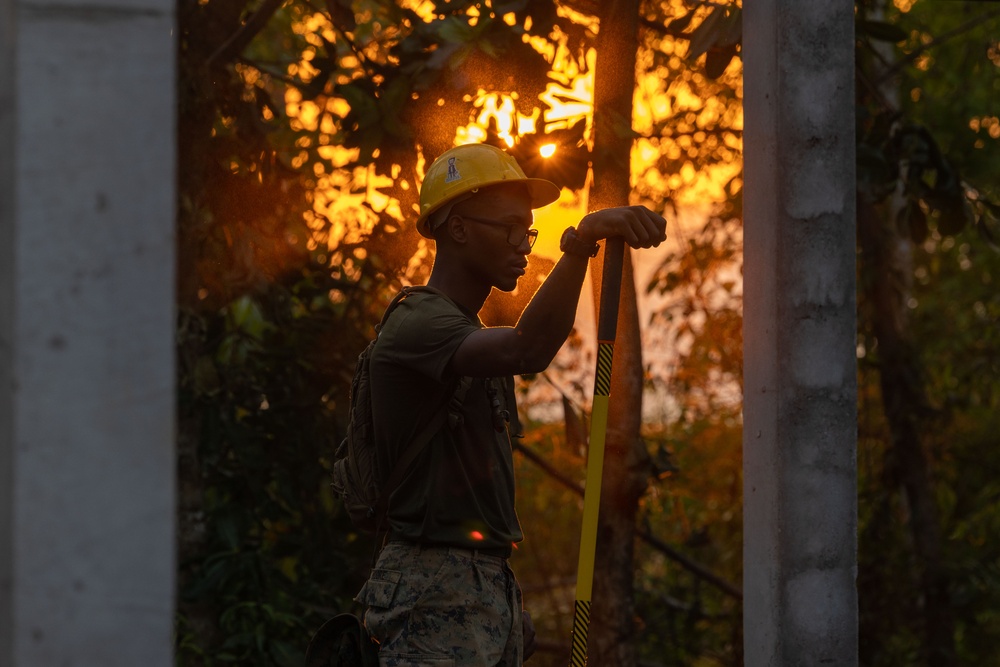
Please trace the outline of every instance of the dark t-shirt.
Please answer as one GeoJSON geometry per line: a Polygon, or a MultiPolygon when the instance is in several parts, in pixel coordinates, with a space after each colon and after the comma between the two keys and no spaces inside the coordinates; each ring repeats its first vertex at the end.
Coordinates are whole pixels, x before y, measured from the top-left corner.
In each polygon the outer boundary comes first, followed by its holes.
{"type": "Polygon", "coordinates": [[[430,544],[475,548],[504,547],[523,538],[514,507],[514,480],[508,425],[499,432],[494,428],[494,410],[486,387],[493,382],[503,407],[509,411],[512,423],[517,427],[512,378],[459,378],[447,375],[447,364],[466,336],[482,327],[476,315],[463,312],[453,301],[436,292],[414,292],[400,303],[381,330],[371,361],[372,404],[380,468],[388,472],[407,445],[448,399],[452,404],[447,422],[431,439],[391,497],[388,514],[392,537],[430,544]]]}

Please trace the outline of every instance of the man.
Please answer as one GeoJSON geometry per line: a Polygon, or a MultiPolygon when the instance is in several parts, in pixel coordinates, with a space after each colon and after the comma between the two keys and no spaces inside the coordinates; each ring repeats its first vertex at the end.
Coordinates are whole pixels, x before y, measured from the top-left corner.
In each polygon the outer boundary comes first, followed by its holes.
{"type": "Polygon", "coordinates": [[[511,156],[488,145],[464,145],[445,152],[429,168],[421,189],[418,231],[436,242],[436,258],[426,289],[409,294],[395,309],[380,332],[371,363],[372,405],[376,427],[375,440],[381,468],[388,471],[406,446],[447,403],[447,417],[390,497],[388,541],[357,600],[366,606],[365,623],[379,643],[381,667],[520,667],[535,637],[528,615],[522,613],[520,590],[506,559],[522,535],[514,507],[513,465],[509,435],[519,433],[512,375],[544,371],[571,331],[589,259],[597,253],[599,240],[619,235],[634,248],[657,246],[665,237],[664,218],[640,206],[606,209],[589,214],[561,237],[563,255],[513,327],[483,327],[477,316],[492,288],[511,292],[523,274],[537,230],[532,230],[532,210],[557,200],[559,189],[549,181],[527,178],[511,156]]]}

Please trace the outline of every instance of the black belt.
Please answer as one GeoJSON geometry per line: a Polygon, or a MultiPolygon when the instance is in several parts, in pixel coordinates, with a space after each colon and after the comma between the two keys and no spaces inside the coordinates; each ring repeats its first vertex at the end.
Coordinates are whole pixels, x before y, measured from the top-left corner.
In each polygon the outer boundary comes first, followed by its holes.
{"type": "Polygon", "coordinates": [[[424,548],[435,548],[442,549],[455,548],[470,551],[475,555],[483,555],[507,559],[512,555],[512,545],[493,547],[486,547],[482,548],[444,544],[430,543],[422,543],[410,540],[400,539],[390,536],[388,542],[396,542],[424,548]]]}
{"type": "Polygon", "coordinates": [[[472,549],[473,553],[503,558],[509,558],[512,553],[512,547],[508,545],[508,546],[472,549]]]}

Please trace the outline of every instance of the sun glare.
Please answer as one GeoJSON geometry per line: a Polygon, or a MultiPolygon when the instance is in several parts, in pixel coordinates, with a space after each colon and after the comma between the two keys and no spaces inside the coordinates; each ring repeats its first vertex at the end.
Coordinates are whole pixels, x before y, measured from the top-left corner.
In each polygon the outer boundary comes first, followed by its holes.
{"type": "MultiPolygon", "coordinates": [[[[633,146],[634,184],[639,192],[672,191],[675,202],[682,206],[703,206],[724,197],[723,185],[739,173],[741,110],[723,99],[702,99],[690,79],[670,76],[671,69],[643,62],[635,87],[633,129],[639,136],[633,146]],[[698,148],[706,144],[732,155],[714,164],[698,164],[698,148]],[[663,136],[657,129],[665,117],[675,119],[675,135],[663,136]],[[720,125],[736,129],[735,134],[716,134],[705,129],[720,125]]],[[[317,236],[313,243],[332,248],[345,240],[358,241],[369,231],[380,213],[387,213],[405,226],[414,212],[401,210],[400,202],[386,195],[391,177],[377,174],[374,167],[344,168],[357,158],[358,151],[335,146],[339,119],[349,114],[349,104],[343,97],[308,99],[292,86],[285,92],[283,107],[294,130],[315,133],[312,137],[301,135],[291,158],[294,167],[302,166],[313,151],[329,162],[314,169],[315,186],[310,193],[313,209],[310,224],[317,236]]],[[[514,147],[522,137],[569,128],[584,122],[583,141],[593,142],[594,73],[598,59],[595,49],[574,51],[568,36],[555,27],[549,38],[523,36],[550,64],[549,81],[536,106],[524,104],[517,91],[481,90],[467,97],[471,110],[468,123],[455,131],[454,144],[483,142],[491,129],[506,147],[514,147]],[[517,111],[526,107],[535,107],[529,114],[517,111]]],[[[558,201],[536,212],[535,225],[541,232],[533,253],[556,258],[560,231],[587,213],[587,188],[580,192],[563,191],[558,201]]],[[[331,41],[329,22],[318,13],[296,27],[297,32],[331,41]]],[[[436,17],[435,3],[425,0],[400,0],[425,21],[436,17]]],[[[289,67],[288,74],[307,75],[314,70],[312,50],[289,67]]],[[[537,149],[542,159],[559,161],[560,149],[556,142],[543,142],[537,149]]],[[[419,155],[416,182],[406,183],[403,188],[418,187],[426,157],[419,155]]],[[[657,48],[670,55],[675,47],[668,36],[657,48]]],[[[597,33],[597,23],[574,16],[590,32],[597,33]]],[[[994,138],[1000,131],[1000,123],[988,127],[984,119],[983,128],[994,138]]],[[[516,14],[501,15],[507,26],[516,21],[516,14]]],[[[260,73],[240,70],[248,82],[260,73]]],[[[899,5],[911,0],[893,0],[899,5]]]]}

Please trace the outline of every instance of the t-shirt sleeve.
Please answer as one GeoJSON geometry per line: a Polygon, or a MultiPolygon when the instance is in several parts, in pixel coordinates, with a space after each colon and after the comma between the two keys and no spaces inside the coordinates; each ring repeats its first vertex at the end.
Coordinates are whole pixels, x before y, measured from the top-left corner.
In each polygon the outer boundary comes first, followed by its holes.
{"type": "Polygon", "coordinates": [[[445,298],[434,295],[423,295],[419,298],[409,298],[402,302],[391,316],[383,335],[390,339],[393,361],[439,381],[444,381],[448,363],[464,339],[471,333],[480,329],[480,324],[472,321],[445,298]]]}

